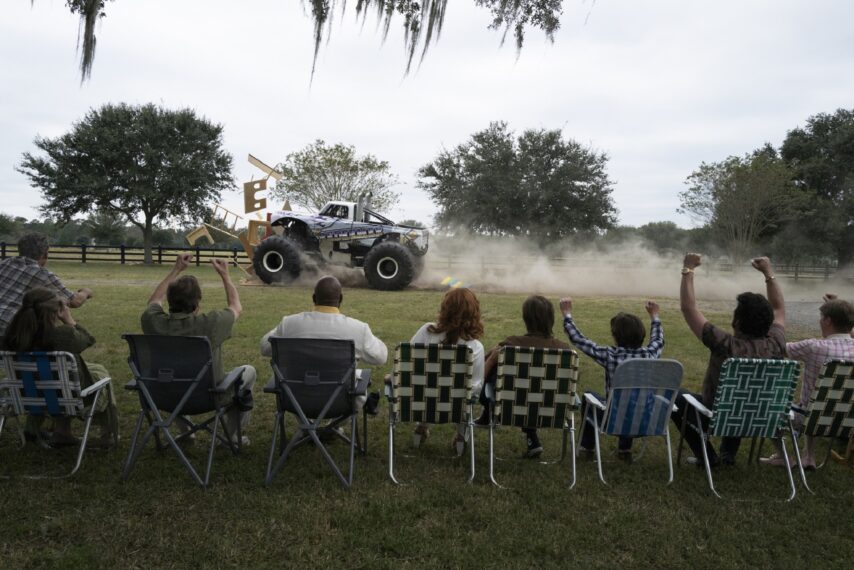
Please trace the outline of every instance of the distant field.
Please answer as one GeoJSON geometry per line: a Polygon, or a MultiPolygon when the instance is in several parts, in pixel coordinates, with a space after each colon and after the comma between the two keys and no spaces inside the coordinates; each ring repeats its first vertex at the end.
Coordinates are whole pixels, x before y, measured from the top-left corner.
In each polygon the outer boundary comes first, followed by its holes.
{"type": "MultiPolygon", "coordinates": [[[[99,341],[83,356],[106,366],[113,376],[119,400],[123,438],[119,451],[88,453],[80,472],[69,481],[27,481],[14,476],[50,469],[55,462],[71,462],[72,452],[17,448],[13,424],[0,439],[0,474],[13,477],[0,481],[3,514],[0,568],[284,567],[510,567],[760,567],[847,566],[854,557],[854,539],[850,532],[853,472],[834,465],[811,476],[815,497],[801,491],[793,504],[782,503],[787,487],[783,471],[746,465],[747,444],[737,467],[716,474],[723,500],[712,499],[700,470],[684,465],[669,488],[661,442],[649,441],[644,457],[629,467],[607,455],[605,467],[611,486],[600,484],[593,463],[579,463],[577,489],[568,491],[569,464],[544,466],[517,458],[525,447],[518,431],[500,430],[498,476],[508,489],[494,489],[486,477],[486,432],[477,430],[478,475],[473,486],[465,483],[466,464],[450,458],[448,426],[435,427],[425,450],[409,451],[411,426],[398,427],[397,451],[414,457],[401,457],[396,470],[406,486],[394,487],[387,479],[387,418],[385,404],[370,422],[371,449],[367,457],[357,458],[354,488],[345,492],[312,448],[300,448],[269,490],[262,485],[274,414],[274,400],[260,391],[269,374],[269,362],[258,354],[258,341],[283,315],[311,308],[310,287],[239,287],[245,311],[224,351],[226,367],[249,362],[260,372],[250,432],[252,443],[239,458],[219,450],[209,490],[199,490],[171,453],[146,452],[129,482],[118,480],[139,403],[120,388],[129,378],[122,332],[139,332],[139,313],[167,268],[54,262],[49,266],[72,288],[91,285],[95,297],[74,315],[99,341]]],[[[390,349],[435,316],[442,290],[412,290],[386,293],[360,288],[345,289],[344,313],[367,322],[390,349]]],[[[664,356],[684,363],[686,387],[698,389],[708,354],[683,323],[676,299],[660,299],[666,339],[664,356]]],[[[509,334],[524,332],[520,309],[524,294],[479,293],[486,329],[484,344],[488,348],[509,334]]],[[[608,320],[618,309],[643,314],[641,298],[577,297],[575,316],[584,333],[600,343],[608,343],[608,320]]],[[[191,269],[204,282],[203,308],[221,308],[225,298],[212,268],[191,269]]],[[[602,369],[581,356],[581,388],[602,389],[602,369]]],[[[726,326],[730,319],[723,305],[708,305],[710,320],[726,326]]],[[[543,434],[548,458],[558,455],[559,434],[543,434]]],[[[191,457],[201,462],[205,446],[198,441],[191,457]]],[[[810,334],[807,327],[789,331],[792,339],[810,334]]],[[[375,380],[390,370],[391,363],[373,370],[375,380]]],[[[343,460],[346,448],[335,444],[334,453],[343,460]]]]}

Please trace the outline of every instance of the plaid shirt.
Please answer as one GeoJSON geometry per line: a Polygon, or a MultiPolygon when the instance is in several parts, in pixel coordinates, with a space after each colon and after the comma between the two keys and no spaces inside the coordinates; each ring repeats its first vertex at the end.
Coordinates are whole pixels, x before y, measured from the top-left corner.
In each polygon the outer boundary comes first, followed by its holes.
{"type": "Polygon", "coordinates": [[[832,359],[854,361],[854,338],[847,334],[834,334],[822,339],[808,339],[801,341],[787,343],[786,348],[790,358],[803,361],[805,363],[801,395],[800,407],[806,408],[822,367],[827,361],[832,359]]]}
{"type": "Polygon", "coordinates": [[[0,338],[4,335],[7,327],[21,306],[23,297],[26,292],[37,287],[42,287],[56,290],[59,295],[70,299],[75,294],[66,288],[58,278],[50,271],[39,265],[37,261],[26,257],[14,257],[0,261],[0,338]]]}
{"type": "Polygon", "coordinates": [[[650,342],[646,347],[638,348],[631,348],[608,346],[601,346],[586,338],[579,330],[574,323],[571,315],[566,315],[564,321],[564,327],[572,343],[580,350],[592,358],[600,365],[605,368],[605,387],[606,393],[610,392],[611,377],[619,364],[626,360],[635,358],[656,359],[660,357],[664,344],[664,335],[660,319],[656,318],[651,321],[650,342]]]}

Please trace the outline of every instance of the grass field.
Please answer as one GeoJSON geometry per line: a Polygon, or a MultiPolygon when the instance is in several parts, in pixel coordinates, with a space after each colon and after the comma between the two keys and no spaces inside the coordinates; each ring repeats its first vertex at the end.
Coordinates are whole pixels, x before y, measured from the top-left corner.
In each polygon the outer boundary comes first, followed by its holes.
{"type": "MultiPolygon", "coordinates": [[[[614,441],[605,442],[608,488],[598,481],[594,463],[579,463],[577,488],[568,490],[569,464],[543,465],[519,459],[525,444],[517,431],[500,430],[498,476],[507,489],[495,489],[486,478],[486,432],[477,430],[478,475],[473,485],[465,484],[467,464],[449,456],[450,427],[437,426],[426,447],[397,462],[397,475],[408,485],[396,487],[387,480],[386,408],[370,421],[370,453],[357,459],[354,489],[344,491],[313,448],[300,448],[269,490],[262,485],[273,421],[274,401],[260,390],[269,374],[269,364],[258,352],[258,339],[284,315],[311,308],[309,288],[239,287],[245,311],[224,351],[226,367],[249,362],[259,371],[255,409],[248,433],[253,442],[240,457],[218,450],[209,490],[199,489],[172,454],[146,450],[128,483],[119,477],[139,402],[121,388],[129,378],[122,332],[139,332],[139,314],[166,268],[51,263],[70,288],[91,286],[96,296],[74,315],[99,341],[83,356],[110,369],[119,402],[123,437],[118,451],[89,451],[79,474],[66,481],[29,481],[15,475],[47,471],[72,462],[72,452],[17,447],[13,423],[0,439],[0,475],[0,506],[4,515],[0,535],[0,568],[301,567],[641,567],[759,567],[849,566],[854,556],[851,516],[853,472],[835,464],[810,476],[815,496],[800,490],[796,501],[784,503],[787,484],[782,469],[746,466],[747,444],[737,466],[715,474],[722,501],[710,496],[702,471],[687,465],[677,469],[675,482],[667,488],[663,443],[650,441],[644,456],[629,467],[613,459],[614,441]]],[[[387,293],[348,288],[342,308],[346,314],[366,321],[390,349],[434,317],[443,292],[415,290],[387,293]]],[[[664,356],[684,363],[686,387],[698,389],[708,354],[683,323],[676,299],[660,300],[666,340],[664,356]]],[[[480,294],[486,329],[484,344],[487,348],[507,335],[524,332],[520,311],[523,294],[480,294]]],[[[578,298],[574,314],[583,331],[597,342],[608,343],[608,319],[618,309],[643,314],[641,298],[578,298]]],[[[192,269],[204,286],[203,309],[224,306],[224,295],[212,268],[192,269]]],[[[601,390],[602,370],[582,355],[580,387],[601,390]]],[[[724,306],[707,307],[707,317],[723,326],[730,321],[724,306]]],[[[557,456],[558,433],[543,433],[547,456],[557,456]]],[[[408,453],[410,426],[399,426],[398,451],[408,453]]],[[[190,457],[202,462],[205,446],[198,441],[190,457]]],[[[346,446],[334,444],[333,453],[343,460],[346,446]]],[[[789,331],[791,340],[807,335],[806,329],[789,331]]],[[[374,370],[375,380],[391,369],[389,364],[374,370]]]]}

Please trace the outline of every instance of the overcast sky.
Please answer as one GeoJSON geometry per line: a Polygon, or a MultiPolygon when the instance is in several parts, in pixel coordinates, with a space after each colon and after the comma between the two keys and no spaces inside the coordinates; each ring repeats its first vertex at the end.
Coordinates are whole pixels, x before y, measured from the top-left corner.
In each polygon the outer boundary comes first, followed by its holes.
{"type": "MultiPolygon", "coordinates": [[[[234,157],[236,183],[261,174],[245,160],[249,152],[272,165],[316,139],[344,143],[389,162],[400,181],[401,201],[391,216],[430,222],[435,209],[428,196],[415,187],[415,172],[444,148],[453,148],[493,121],[504,120],[516,132],[531,128],[561,129],[564,135],[607,154],[620,224],[634,225],[669,219],[687,228],[692,221],[676,212],[685,179],[699,164],[749,152],[767,141],[778,147],[789,129],[803,125],[810,115],[854,107],[854,1],[724,0],[700,3],[681,0],[565,0],[561,28],[550,44],[538,30],[530,30],[518,60],[512,40],[500,48],[501,33],[489,30],[490,12],[475,7],[473,0],[449,0],[443,33],[418,70],[404,77],[406,59],[398,19],[384,45],[371,16],[364,26],[357,22],[352,1],[343,19],[336,13],[331,40],[322,47],[312,84],[313,24],[297,0],[114,0],[97,29],[97,51],[91,80],[80,85],[76,45],[79,21],[57,0],[4,0],[0,43],[0,212],[34,218],[42,198],[14,168],[37,135],[52,137],[64,133],[91,108],[108,103],[158,103],[170,108],[188,107],[224,126],[224,144],[234,157]]],[[[240,212],[243,200],[237,190],[222,197],[226,205],[240,212]]]]}

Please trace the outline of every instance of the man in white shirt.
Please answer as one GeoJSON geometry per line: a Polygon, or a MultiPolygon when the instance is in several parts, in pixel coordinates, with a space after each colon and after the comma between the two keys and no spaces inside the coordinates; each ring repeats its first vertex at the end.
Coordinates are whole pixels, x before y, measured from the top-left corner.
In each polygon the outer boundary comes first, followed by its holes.
{"type": "MultiPolygon", "coordinates": [[[[324,276],[316,284],[312,298],[314,305],[313,310],[283,317],[277,326],[262,337],[260,347],[262,356],[272,356],[270,337],[293,338],[316,338],[350,340],[354,342],[357,362],[375,365],[381,365],[386,363],[388,352],[386,345],[372,333],[368,324],[344,315],[340,311],[343,296],[341,284],[334,276],[324,276]]],[[[367,411],[372,414],[376,400],[372,397],[373,404],[368,407],[367,411]]],[[[358,407],[363,406],[365,397],[361,396],[357,402],[358,407]]]]}

